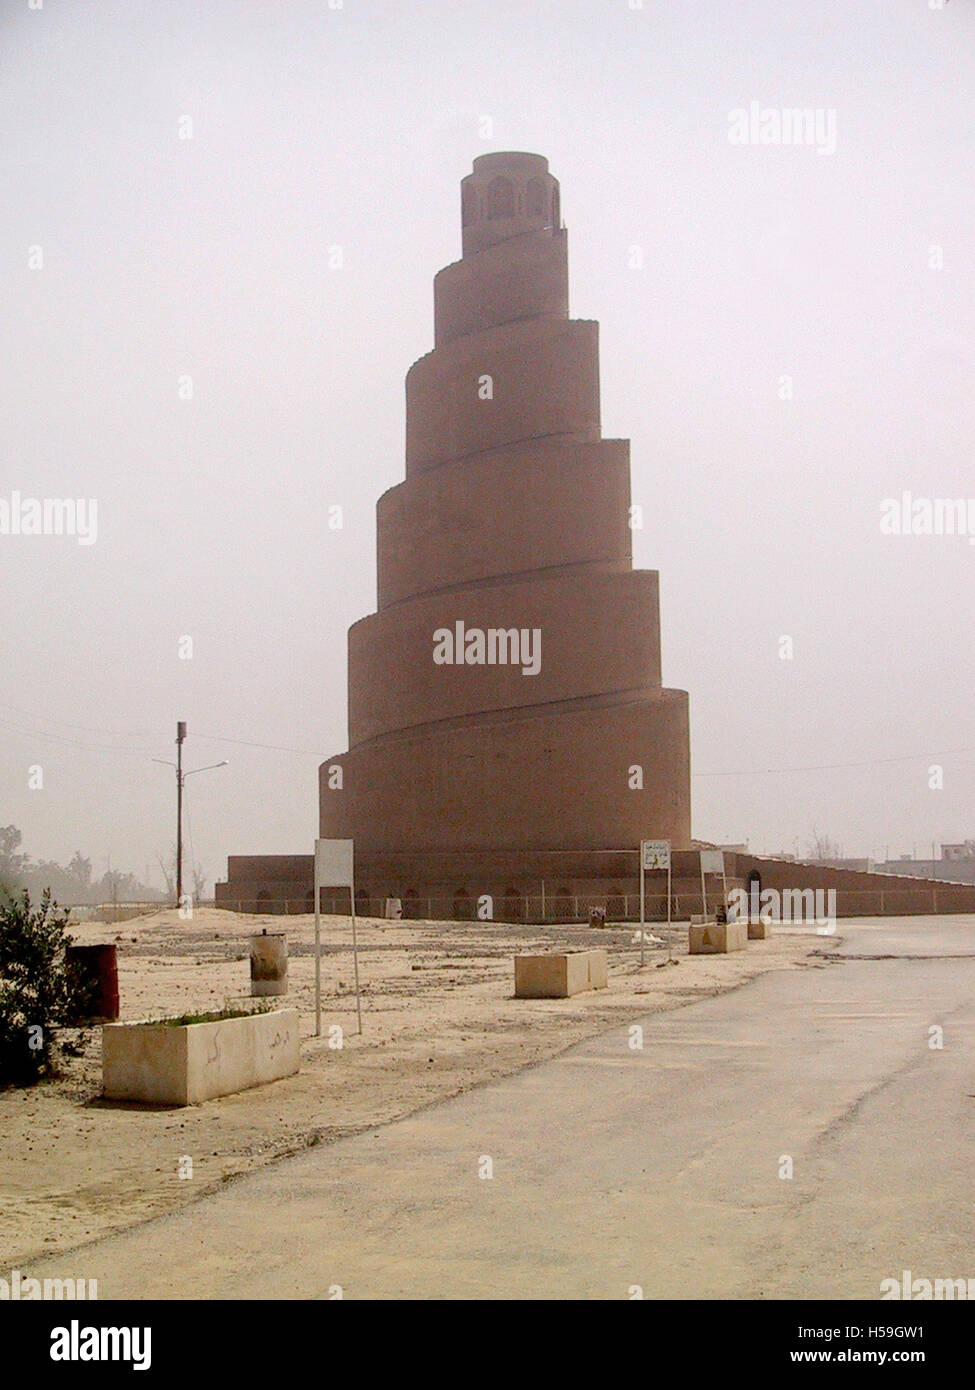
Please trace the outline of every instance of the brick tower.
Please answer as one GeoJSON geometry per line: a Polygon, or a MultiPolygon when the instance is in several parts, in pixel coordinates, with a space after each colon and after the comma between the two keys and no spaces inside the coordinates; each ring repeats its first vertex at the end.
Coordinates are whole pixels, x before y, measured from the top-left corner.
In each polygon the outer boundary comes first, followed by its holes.
{"type": "Polygon", "coordinates": [[[349,751],[328,760],[320,769],[320,835],[355,838],[357,853],[423,857],[446,851],[522,852],[632,849],[643,836],[670,838],[676,850],[690,845],[689,724],[686,692],[662,688],[657,572],[632,569],[628,442],[600,437],[598,323],[569,319],[566,232],[560,225],[559,186],[541,155],[495,152],[479,157],[462,183],[463,256],[435,277],[435,349],[412,365],[406,379],[406,479],[378,499],[378,611],[354,624],[348,633],[349,751]]]}

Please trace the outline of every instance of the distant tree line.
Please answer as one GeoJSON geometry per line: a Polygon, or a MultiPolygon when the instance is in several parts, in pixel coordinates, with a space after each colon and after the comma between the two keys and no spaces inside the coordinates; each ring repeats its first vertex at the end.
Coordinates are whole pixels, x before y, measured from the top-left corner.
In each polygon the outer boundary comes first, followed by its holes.
{"type": "Polygon", "coordinates": [[[166,897],[160,890],[147,886],[131,873],[108,870],[97,879],[93,878],[91,861],[77,851],[66,867],[52,860],[36,860],[21,852],[22,834],[16,826],[0,827],[0,892],[10,898],[26,889],[38,900],[47,889],[54,901],[69,905],[101,903],[115,901],[163,901],[166,897]]]}

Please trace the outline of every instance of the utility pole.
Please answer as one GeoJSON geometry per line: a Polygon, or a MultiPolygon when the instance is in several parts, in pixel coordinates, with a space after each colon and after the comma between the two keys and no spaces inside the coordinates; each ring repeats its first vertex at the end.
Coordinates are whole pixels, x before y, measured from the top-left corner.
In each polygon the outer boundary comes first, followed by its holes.
{"type": "Polygon", "coordinates": [[[177,763],[172,763],[167,760],[153,759],[152,761],[173,767],[176,771],[177,785],[177,829],[176,852],[176,907],[183,907],[182,877],[182,812],[184,779],[196,773],[228,765],[228,760],[188,771],[184,774],[182,770],[182,746],[187,734],[187,721],[178,721],[176,742],[177,746],[177,763]]]}
{"type": "Polygon", "coordinates": [[[182,746],[186,736],[186,721],[178,721],[177,726],[177,816],[176,889],[177,905],[182,906],[182,805],[183,785],[182,762],[182,746]]]}

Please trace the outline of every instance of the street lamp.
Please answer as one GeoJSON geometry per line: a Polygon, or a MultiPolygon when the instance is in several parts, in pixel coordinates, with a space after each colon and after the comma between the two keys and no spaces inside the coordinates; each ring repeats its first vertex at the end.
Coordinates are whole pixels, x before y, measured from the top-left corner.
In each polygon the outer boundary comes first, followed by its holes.
{"type": "Polygon", "coordinates": [[[154,762],[173,767],[176,771],[177,783],[177,843],[176,866],[176,895],[178,907],[182,905],[182,809],[183,788],[186,778],[199,772],[215,769],[229,764],[229,760],[223,760],[217,763],[188,771],[185,774],[182,770],[182,744],[186,737],[186,721],[179,721],[177,725],[177,762],[174,763],[168,760],[152,759],[154,762]]]}

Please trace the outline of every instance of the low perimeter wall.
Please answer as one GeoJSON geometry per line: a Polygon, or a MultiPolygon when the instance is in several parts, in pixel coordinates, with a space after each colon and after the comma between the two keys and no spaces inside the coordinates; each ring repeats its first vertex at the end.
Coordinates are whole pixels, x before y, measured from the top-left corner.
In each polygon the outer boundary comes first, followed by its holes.
{"type": "MultiPolygon", "coordinates": [[[[356,854],[356,906],[362,916],[383,917],[387,897],[401,899],[404,919],[477,920],[482,895],[490,896],[492,921],[551,923],[587,921],[590,906],[603,909],[608,922],[639,922],[640,914],[638,853],[636,849],[605,851],[460,852],[423,854],[356,854]]],[[[725,852],[727,890],[746,887],[755,878],[761,890],[772,889],[779,893],[834,891],[837,917],[975,913],[975,884],[867,872],[725,852]]],[[[216,906],[253,914],[305,914],[313,911],[312,856],[233,856],[228,859],[228,881],[215,885],[216,906]]],[[[670,906],[673,921],[704,912],[697,850],[674,851],[670,906]]],[[[666,873],[647,874],[644,908],[647,921],[667,920],[666,873]]],[[[349,911],[349,891],[323,890],[320,903],[324,913],[346,915],[349,911]]],[[[721,902],[721,876],[707,876],[708,914],[721,902]]]]}

